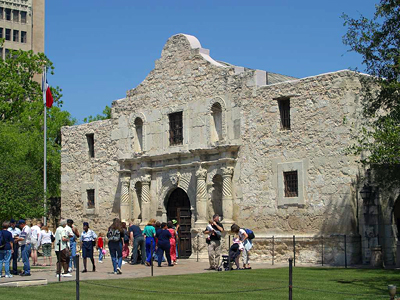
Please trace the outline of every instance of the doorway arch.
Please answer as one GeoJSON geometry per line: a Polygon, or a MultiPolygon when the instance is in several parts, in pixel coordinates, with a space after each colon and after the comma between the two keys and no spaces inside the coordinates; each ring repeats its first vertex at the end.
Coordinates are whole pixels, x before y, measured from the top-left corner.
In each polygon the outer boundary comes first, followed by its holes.
{"type": "Polygon", "coordinates": [[[177,220],[179,225],[178,236],[179,239],[178,244],[178,250],[179,258],[189,258],[192,253],[191,240],[191,217],[190,202],[189,198],[187,194],[184,190],[180,188],[175,188],[169,195],[167,199],[166,204],[167,218],[172,221],[173,219],[177,220]]]}

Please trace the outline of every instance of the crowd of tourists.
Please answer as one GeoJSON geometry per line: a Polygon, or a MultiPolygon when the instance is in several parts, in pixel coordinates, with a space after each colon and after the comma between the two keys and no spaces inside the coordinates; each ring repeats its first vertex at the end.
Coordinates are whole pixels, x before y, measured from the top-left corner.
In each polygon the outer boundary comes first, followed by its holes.
{"type": "MultiPolygon", "coordinates": [[[[0,271],[2,276],[3,264],[5,271],[5,277],[9,278],[14,275],[31,276],[30,263],[31,258],[33,267],[38,265],[38,248],[42,248],[43,262],[42,266],[52,266],[52,248],[54,247],[57,260],[56,267],[57,271],[56,276],[70,277],[72,272],[76,269],[76,256],[78,252],[83,260],[83,273],[88,272],[88,258],[92,266],[91,271],[96,272],[94,249],[98,249],[98,263],[103,263],[107,250],[105,246],[108,242],[108,249],[112,264],[114,274],[122,274],[122,265],[128,263],[133,265],[138,264],[150,266],[153,260],[157,262],[157,267],[162,267],[162,262],[166,260],[168,266],[172,267],[177,264],[179,240],[178,236],[179,226],[176,220],[161,222],[151,218],[143,230],[136,224],[127,224],[119,219],[115,218],[106,233],[100,232],[96,234],[89,226],[89,222],[84,222],[81,233],[71,219],[61,220],[55,234],[40,222],[30,227],[22,219],[17,222],[13,219],[8,222],[3,222],[0,234],[0,271]],[[23,271],[18,274],[17,265],[20,258],[23,262],[23,271]],[[132,248],[131,256],[129,257],[130,248],[132,248]]],[[[221,253],[221,239],[224,228],[220,222],[218,215],[214,215],[204,232],[207,236],[209,260],[210,265],[209,270],[218,270],[221,253]]],[[[230,230],[239,237],[233,242],[237,243],[244,260],[244,269],[250,269],[248,252],[253,245],[245,230],[234,224],[230,230]]]]}

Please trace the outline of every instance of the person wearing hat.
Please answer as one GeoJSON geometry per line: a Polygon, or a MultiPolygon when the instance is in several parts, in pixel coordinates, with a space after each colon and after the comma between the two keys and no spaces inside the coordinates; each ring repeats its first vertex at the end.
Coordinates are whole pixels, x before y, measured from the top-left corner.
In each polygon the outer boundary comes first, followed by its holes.
{"type": "Polygon", "coordinates": [[[9,232],[11,232],[13,239],[13,244],[12,263],[12,274],[14,275],[18,275],[17,266],[18,257],[18,253],[19,245],[17,239],[20,235],[21,234],[21,230],[16,226],[17,223],[15,219],[11,219],[10,222],[10,226],[8,229],[9,232]]]}
{"type": "Polygon", "coordinates": [[[76,267],[75,257],[76,255],[76,243],[77,237],[78,239],[80,235],[78,230],[76,226],[73,225],[73,222],[74,223],[72,219],[67,219],[67,223],[66,230],[70,239],[70,246],[71,254],[70,258],[68,271],[71,272],[73,271],[72,265],[75,269],[76,267]]]}
{"type": "Polygon", "coordinates": [[[97,236],[95,232],[93,230],[89,229],[89,223],[84,221],[83,226],[83,231],[80,238],[81,244],[82,253],[84,269],[82,272],[84,273],[87,272],[87,258],[90,258],[93,267],[92,271],[95,272],[96,270],[95,263],[93,255],[93,251],[94,245],[95,245],[97,240],[97,236]]]}
{"type": "Polygon", "coordinates": [[[27,225],[25,220],[21,219],[18,223],[21,230],[21,235],[20,233],[19,237],[15,240],[19,242],[19,246],[21,247],[21,254],[24,266],[23,268],[23,272],[20,273],[21,276],[30,276],[30,264],[29,259],[31,252],[31,230],[29,226],[27,225]]]}
{"type": "Polygon", "coordinates": [[[71,277],[72,275],[68,273],[68,268],[70,256],[69,249],[69,237],[65,229],[67,222],[66,220],[61,220],[59,226],[56,231],[55,236],[55,251],[57,255],[57,275],[55,276],[59,277],[61,273],[61,266],[65,272],[61,275],[64,277],[71,277]]]}

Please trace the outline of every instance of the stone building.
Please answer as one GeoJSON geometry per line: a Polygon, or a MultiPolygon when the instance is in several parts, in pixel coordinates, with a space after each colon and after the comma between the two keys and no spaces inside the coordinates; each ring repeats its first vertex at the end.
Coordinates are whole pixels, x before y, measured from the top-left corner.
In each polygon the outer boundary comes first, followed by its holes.
{"type": "MultiPolygon", "coordinates": [[[[353,137],[352,129],[360,122],[360,75],[348,70],[339,71],[300,79],[260,70],[249,69],[214,60],[193,35],[177,34],[168,40],[155,67],[140,85],[126,93],[126,97],[112,102],[112,119],[62,128],[62,216],[74,219],[76,223],[88,221],[97,232],[105,231],[115,216],[128,221],[139,220],[143,226],[151,217],[163,221],[178,219],[181,225],[180,250],[181,257],[189,257],[199,250],[202,257],[206,252],[201,232],[214,213],[220,214],[226,230],[235,222],[255,231],[257,237],[286,236],[296,235],[304,240],[322,235],[331,236],[347,234],[348,263],[357,263],[360,257],[360,237],[359,210],[360,170],[355,158],[343,154],[353,137]]],[[[267,243],[260,240],[254,248],[253,255],[263,259],[271,256],[267,243]]],[[[318,261],[319,250],[310,246],[303,260],[313,262],[318,261]]],[[[287,247],[280,252],[283,260],[293,252],[287,247]]],[[[330,255],[333,262],[344,259],[333,251],[330,255]]],[[[334,244],[331,249],[343,247],[334,244]]]]}
{"type": "Polygon", "coordinates": [[[5,38],[4,45],[0,49],[0,59],[6,56],[10,50],[18,50],[20,49],[25,51],[32,50],[36,53],[44,52],[45,16],[45,0],[2,0],[0,3],[0,38],[5,38]]]}

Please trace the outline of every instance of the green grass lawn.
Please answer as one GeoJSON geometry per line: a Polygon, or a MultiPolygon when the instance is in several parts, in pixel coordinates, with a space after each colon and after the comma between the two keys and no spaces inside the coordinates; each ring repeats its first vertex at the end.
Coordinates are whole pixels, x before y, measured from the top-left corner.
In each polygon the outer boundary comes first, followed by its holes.
{"type": "MultiPolygon", "coordinates": [[[[230,299],[235,298],[258,299],[288,299],[288,268],[270,269],[204,273],[204,274],[169,276],[160,276],[149,278],[121,279],[81,282],[81,299],[175,299],[230,299]]],[[[353,299],[389,299],[387,288],[388,283],[400,286],[400,272],[395,270],[371,270],[328,268],[304,268],[296,267],[293,272],[293,299],[297,300],[328,299],[342,300],[353,299]]],[[[23,288],[0,288],[1,299],[28,299],[32,300],[55,299],[75,299],[75,282],[63,282],[61,283],[52,283],[46,286],[23,288]]]]}

